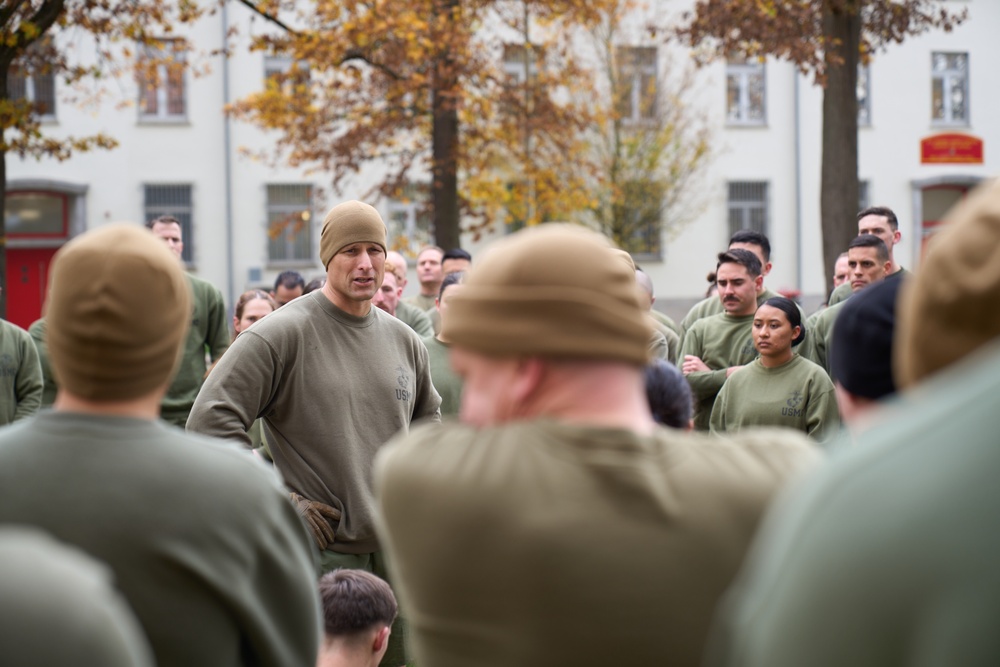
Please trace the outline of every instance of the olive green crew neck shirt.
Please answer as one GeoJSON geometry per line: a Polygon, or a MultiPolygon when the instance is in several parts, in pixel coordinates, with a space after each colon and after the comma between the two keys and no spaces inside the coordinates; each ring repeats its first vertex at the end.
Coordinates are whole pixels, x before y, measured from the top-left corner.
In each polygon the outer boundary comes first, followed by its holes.
{"type": "Polygon", "coordinates": [[[832,382],[822,367],[794,354],[792,359],[779,367],[772,368],[764,367],[760,357],[729,377],[718,394],[713,410],[710,424],[712,432],[734,432],[752,426],[768,426],[794,429],[808,435],[818,442],[825,443],[839,431],[840,419],[832,382]]]}
{"type": "Polygon", "coordinates": [[[436,295],[426,295],[419,293],[405,298],[403,301],[424,311],[428,312],[435,309],[435,305],[436,295]]]}
{"type": "Polygon", "coordinates": [[[34,414],[41,408],[44,388],[42,372],[37,348],[30,334],[25,330],[5,320],[0,319],[0,425],[6,425],[34,414]]]}
{"type": "Polygon", "coordinates": [[[441,413],[443,417],[458,415],[461,403],[461,396],[463,385],[462,379],[452,370],[449,352],[450,346],[442,342],[434,336],[429,336],[421,339],[427,349],[431,376],[434,386],[441,398],[441,413]]]}
{"type": "Polygon", "coordinates": [[[683,339],[679,361],[682,363],[687,354],[698,357],[712,370],[691,373],[686,376],[696,401],[694,419],[695,429],[703,431],[709,430],[711,413],[718,393],[726,381],[727,368],[744,365],[754,360],[758,354],[753,344],[751,328],[754,315],[730,316],[726,312],[696,321],[683,339]]]}
{"type": "Polygon", "coordinates": [[[395,315],[398,319],[408,325],[421,338],[433,335],[434,329],[430,316],[420,308],[401,300],[398,302],[395,315]]]}
{"type": "Polygon", "coordinates": [[[619,429],[586,427],[541,419],[479,429],[456,423],[429,424],[395,440],[380,453],[376,466],[380,524],[391,573],[411,629],[417,663],[445,667],[521,667],[643,665],[699,666],[707,629],[717,601],[735,575],[764,508],[783,483],[818,459],[818,451],[802,434],[769,430],[727,438],[659,429],[649,438],[619,429]]]}
{"type": "Polygon", "coordinates": [[[379,550],[374,524],[374,499],[371,486],[371,467],[376,451],[395,434],[407,431],[412,422],[421,418],[440,419],[440,399],[432,384],[426,347],[408,326],[375,306],[363,317],[352,316],[334,305],[318,290],[285,305],[241,334],[207,379],[188,418],[187,429],[251,445],[247,432],[258,417],[276,468],[291,491],[341,510],[343,515],[335,527],[336,541],[331,550],[351,554],[368,554],[379,550]]]}

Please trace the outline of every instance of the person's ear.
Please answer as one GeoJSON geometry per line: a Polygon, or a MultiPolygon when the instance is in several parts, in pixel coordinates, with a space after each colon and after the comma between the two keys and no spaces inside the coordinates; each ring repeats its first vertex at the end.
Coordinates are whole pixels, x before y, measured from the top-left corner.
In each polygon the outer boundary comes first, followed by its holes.
{"type": "Polygon", "coordinates": [[[762,277],[767,276],[770,272],[772,268],[772,264],[771,262],[767,262],[762,268],[762,277]]]}
{"type": "Polygon", "coordinates": [[[383,626],[375,633],[372,645],[372,653],[377,654],[384,651],[387,647],[388,639],[391,633],[391,628],[388,626],[383,626]]]}

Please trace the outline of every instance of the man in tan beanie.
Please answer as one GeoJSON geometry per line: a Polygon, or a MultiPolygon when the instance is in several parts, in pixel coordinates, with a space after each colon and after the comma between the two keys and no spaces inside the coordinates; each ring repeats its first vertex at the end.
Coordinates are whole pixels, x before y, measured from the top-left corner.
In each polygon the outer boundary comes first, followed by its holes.
{"type": "Polygon", "coordinates": [[[308,534],[271,470],[225,442],[184,433],[158,420],[160,402],[169,385],[186,333],[192,298],[182,268],[161,241],[140,226],[118,224],[88,232],[62,247],[52,263],[46,312],[48,349],[59,389],[53,409],[18,423],[0,433],[0,524],[32,525],[106,563],[145,631],[159,666],[313,665],[319,637],[317,603],[308,534]]]}
{"type": "MultiPolygon", "coordinates": [[[[251,444],[247,432],[258,417],[275,464],[292,493],[292,497],[312,529],[324,571],[345,567],[365,569],[386,578],[385,566],[375,531],[371,468],[376,451],[397,432],[406,432],[411,422],[420,418],[439,419],[440,399],[431,382],[427,352],[418,336],[406,325],[371,303],[383,280],[387,229],[377,211],[365,203],[350,201],[333,207],[325,217],[321,235],[321,259],[328,271],[324,288],[291,302],[241,334],[207,380],[192,410],[187,429],[251,444]]],[[[384,664],[395,667],[403,663],[401,642],[404,633],[396,626],[384,664]]]]}
{"type": "Polygon", "coordinates": [[[981,186],[948,213],[939,233],[931,240],[922,266],[900,286],[893,346],[895,383],[904,393],[870,422],[828,467],[786,496],[770,515],[741,582],[720,620],[715,660],[707,664],[773,667],[826,666],[881,667],[888,665],[1000,665],[1000,641],[995,626],[1000,614],[1000,532],[996,531],[1000,507],[1000,464],[998,395],[1000,391],[1000,201],[1000,183],[981,186]]]}
{"type": "Polygon", "coordinates": [[[650,414],[642,380],[651,326],[639,303],[633,271],[610,252],[605,238],[577,227],[553,224],[525,230],[496,243],[471,271],[462,291],[454,296],[442,332],[452,343],[452,363],[465,382],[459,424],[427,424],[396,440],[379,455],[376,471],[380,526],[403,607],[411,625],[418,663],[437,667],[671,665],[698,665],[714,604],[736,572],[763,508],[788,477],[818,459],[815,448],[796,433],[767,431],[725,438],[686,434],[658,427],[650,414]]]}

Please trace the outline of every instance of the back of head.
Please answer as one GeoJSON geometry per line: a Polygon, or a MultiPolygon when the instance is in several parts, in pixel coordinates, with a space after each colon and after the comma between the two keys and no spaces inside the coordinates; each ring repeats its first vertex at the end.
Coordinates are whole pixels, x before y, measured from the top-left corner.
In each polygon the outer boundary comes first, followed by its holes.
{"type": "Polygon", "coordinates": [[[304,278],[299,272],[292,270],[286,270],[277,275],[274,285],[274,290],[283,287],[289,290],[293,290],[297,288],[305,288],[305,282],[304,278]]]}
{"type": "Polygon", "coordinates": [[[903,287],[898,309],[899,325],[896,330],[894,368],[898,387],[909,387],[952,364],[1000,336],[1000,227],[1000,180],[980,187],[949,213],[940,232],[931,240],[922,267],[903,287]]]}
{"type": "Polygon", "coordinates": [[[833,379],[851,394],[867,399],[878,400],[896,392],[892,369],[893,337],[895,329],[896,303],[903,280],[898,278],[878,282],[854,295],[842,306],[833,330],[829,360],[833,379]]]}
{"type": "Polygon", "coordinates": [[[328,639],[357,636],[373,628],[392,625],[397,613],[397,602],[388,584],[377,576],[361,570],[341,569],[326,574],[318,581],[324,617],[324,632],[328,639]]]}
{"type": "Polygon", "coordinates": [[[59,386],[81,398],[94,401],[114,401],[145,396],[167,384],[172,376],[190,320],[191,296],[188,281],[175,256],[149,231],[136,225],[112,224],[90,231],[70,241],[57,252],[50,269],[50,291],[46,307],[47,339],[52,368],[59,386]]]}
{"type": "Polygon", "coordinates": [[[634,272],[622,258],[614,254],[607,238],[578,226],[552,223],[522,230],[496,242],[469,273],[462,291],[451,299],[448,321],[443,323],[442,335],[454,344],[490,356],[536,356],[553,358],[620,361],[639,366],[646,364],[652,328],[639,303],[634,272]]]}
{"type": "Polygon", "coordinates": [[[683,430],[689,427],[693,411],[693,400],[690,386],[679,369],[664,359],[654,359],[645,369],[645,381],[647,397],[651,413],[657,423],[670,427],[683,430]]]}

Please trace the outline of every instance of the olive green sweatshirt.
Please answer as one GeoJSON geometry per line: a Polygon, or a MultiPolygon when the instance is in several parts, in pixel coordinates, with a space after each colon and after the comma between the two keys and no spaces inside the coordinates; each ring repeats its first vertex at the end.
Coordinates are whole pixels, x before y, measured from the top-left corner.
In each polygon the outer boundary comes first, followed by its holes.
{"type": "Polygon", "coordinates": [[[457,415],[460,407],[463,381],[452,369],[449,356],[449,346],[432,335],[421,339],[427,349],[431,376],[434,386],[441,398],[441,413],[443,417],[457,415]]]}
{"type": "Polygon", "coordinates": [[[58,387],[51,369],[45,337],[46,331],[45,319],[41,318],[30,325],[28,331],[35,344],[39,359],[43,382],[43,390],[41,407],[48,407],[53,404],[58,391],[58,387]]]}
{"type": "Polygon", "coordinates": [[[376,451],[396,433],[407,431],[411,422],[421,418],[440,419],[440,399],[432,384],[426,348],[412,330],[396,318],[373,306],[365,317],[355,317],[334,306],[320,290],[287,304],[242,333],[209,376],[193,407],[187,426],[188,430],[239,441],[249,448],[248,430],[259,416],[277,470],[292,491],[342,510],[333,551],[365,555],[379,550],[373,520],[374,502],[371,486],[371,467],[376,451]]]}
{"type": "Polygon", "coordinates": [[[832,340],[834,324],[843,306],[846,301],[840,301],[818,313],[811,325],[807,324],[805,337],[800,347],[799,354],[824,369],[830,375],[830,365],[828,355],[832,340]]]}
{"type": "Polygon", "coordinates": [[[648,438],[622,429],[589,427],[541,419],[479,429],[455,423],[428,424],[396,439],[379,454],[376,466],[380,526],[393,580],[411,628],[417,663],[442,667],[514,667],[668,665],[698,666],[716,603],[737,572],[764,508],[786,481],[818,460],[818,450],[804,436],[788,431],[763,431],[725,438],[660,429],[648,438]]]}
{"type": "Polygon", "coordinates": [[[436,295],[428,296],[419,293],[403,299],[403,301],[420,309],[426,312],[431,311],[435,309],[435,301],[436,295]]]}
{"type": "Polygon", "coordinates": [[[751,327],[754,314],[736,317],[721,313],[697,321],[685,335],[679,361],[683,364],[684,357],[691,355],[698,357],[712,370],[692,373],[686,376],[696,400],[694,421],[696,429],[707,431],[715,399],[726,380],[727,368],[734,366],[741,366],[754,360],[757,355],[752,338],[751,327]]]}
{"type": "Polygon", "coordinates": [[[154,420],[47,411],[0,431],[0,524],[30,524],[106,563],[114,573],[116,584],[137,616],[152,647],[158,667],[221,667],[314,665],[321,635],[312,540],[272,471],[246,453],[219,441],[190,434],[154,420]]]}
{"type": "Polygon", "coordinates": [[[5,320],[0,320],[0,425],[4,425],[31,415],[41,408],[44,386],[37,348],[29,333],[23,329],[5,320]]]}
{"type": "Polygon", "coordinates": [[[230,336],[224,301],[218,289],[206,281],[188,274],[187,276],[192,292],[192,308],[191,325],[186,338],[178,368],[173,381],[161,405],[161,417],[170,423],[183,427],[204,379],[207,370],[206,353],[213,362],[218,360],[230,345],[230,336]]]}
{"type": "Polygon", "coordinates": [[[397,305],[395,316],[413,329],[416,334],[422,338],[433,335],[434,329],[432,322],[428,314],[419,308],[401,300],[397,305]]]}
{"type": "Polygon", "coordinates": [[[840,419],[832,382],[822,367],[794,354],[790,361],[776,368],[765,367],[759,358],[729,377],[718,394],[711,417],[711,432],[733,432],[752,426],[771,426],[795,429],[808,435],[818,442],[826,442],[839,431],[840,419]]]}

